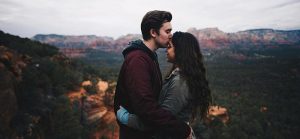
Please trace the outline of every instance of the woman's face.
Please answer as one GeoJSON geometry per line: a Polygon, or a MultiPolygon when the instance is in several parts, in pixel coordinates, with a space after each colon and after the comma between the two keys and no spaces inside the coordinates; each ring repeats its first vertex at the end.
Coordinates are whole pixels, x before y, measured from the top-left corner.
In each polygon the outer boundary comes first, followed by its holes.
{"type": "Polygon", "coordinates": [[[175,63],[175,49],[173,44],[172,41],[170,41],[166,50],[167,54],[167,61],[171,63],[175,63]]]}

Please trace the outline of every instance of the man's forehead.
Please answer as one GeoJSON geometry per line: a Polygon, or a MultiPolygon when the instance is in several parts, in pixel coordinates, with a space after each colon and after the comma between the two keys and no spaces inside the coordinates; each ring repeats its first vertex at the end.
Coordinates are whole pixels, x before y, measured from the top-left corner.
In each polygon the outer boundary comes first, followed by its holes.
{"type": "Polygon", "coordinates": [[[166,30],[172,30],[172,26],[170,22],[165,22],[164,24],[163,22],[161,29],[166,30]]]}

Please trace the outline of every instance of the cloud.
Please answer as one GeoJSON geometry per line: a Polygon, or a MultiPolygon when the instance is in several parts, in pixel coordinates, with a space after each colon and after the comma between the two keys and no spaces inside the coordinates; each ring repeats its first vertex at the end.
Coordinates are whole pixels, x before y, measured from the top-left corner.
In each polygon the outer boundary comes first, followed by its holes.
{"type": "Polygon", "coordinates": [[[174,29],[184,31],[191,27],[201,28],[216,27],[226,32],[234,32],[252,28],[296,29],[300,29],[300,16],[299,14],[300,4],[299,0],[288,1],[284,0],[221,0],[184,0],[150,0],[89,0],[85,1],[81,0],[28,0],[24,1],[20,0],[1,0],[0,7],[0,29],[7,32],[27,37],[40,33],[46,34],[50,33],[75,35],[94,34],[96,35],[117,37],[129,33],[140,33],[140,23],[142,18],[147,11],[156,9],[161,10],[166,10],[172,12],[173,16],[172,24],[174,29]]]}
{"type": "Polygon", "coordinates": [[[293,1],[289,1],[278,4],[272,7],[273,8],[281,8],[286,7],[292,5],[299,4],[300,2],[299,0],[291,0],[293,1]]]}

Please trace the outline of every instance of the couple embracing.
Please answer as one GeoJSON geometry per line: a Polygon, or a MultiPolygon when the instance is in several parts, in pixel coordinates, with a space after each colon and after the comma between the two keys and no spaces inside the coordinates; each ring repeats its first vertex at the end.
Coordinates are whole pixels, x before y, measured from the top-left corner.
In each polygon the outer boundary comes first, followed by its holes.
{"type": "Polygon", "coordinates": [[[192,34],[185,32],[179,32],[171,33],[172,29],[171,23],[172,17],[172,13],[165,11],[159,11],[155,10],[147,13],[143,18],[141,24],[141,28],[143,39],[130,42],[128,47],[123,51],[124,61],[119,74],[114,102],[114,108],[119,126],[120,126],[119,137],[121,139],[186,139],[201,138],[194,135],[190,124],[197,119],[206,117],[209,105],[211,104],[211,95],[205,73],[205,68],[203,64],[203,59],[197,39],[192,34]],[[167,61],[173,64],[173,65],[167,76],[163,80],[158,62],[156,51],[159,48],[166,48],[167,61]]]}

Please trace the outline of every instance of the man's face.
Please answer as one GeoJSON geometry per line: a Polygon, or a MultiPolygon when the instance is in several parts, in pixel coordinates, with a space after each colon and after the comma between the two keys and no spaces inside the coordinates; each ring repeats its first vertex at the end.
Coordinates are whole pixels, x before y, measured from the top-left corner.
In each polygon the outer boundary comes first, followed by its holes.
{"type": "Polygon", "coordinates": [[[157,34],[157,36],[155,38],[155,42],[159,49],[160,48],[167,48],[168,45],[172,37],[172,32],[171,34],[172,28],[171,23],[169,22],[165,22],[159,30],[159,34],[157,34]]]}

